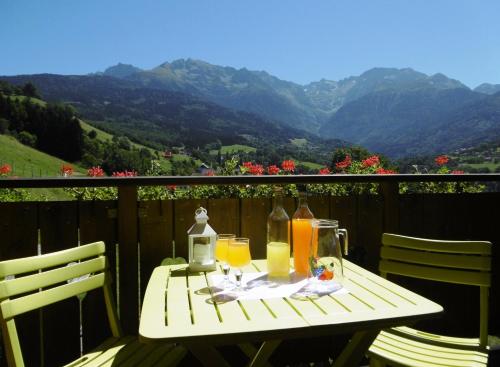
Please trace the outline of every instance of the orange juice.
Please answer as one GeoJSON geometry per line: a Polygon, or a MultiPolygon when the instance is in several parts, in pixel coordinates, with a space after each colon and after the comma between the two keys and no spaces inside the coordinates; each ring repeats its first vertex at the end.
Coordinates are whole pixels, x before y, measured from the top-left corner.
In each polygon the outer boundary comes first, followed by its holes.
{"type": "Polygon", "coordinates": [[[290,261],[290,247],[288,243],[282,242],[269,242],[267,245],[267,263],[268,275],[271,277],[289,277],[290,261]]]}
{"type": "Polygon", "coordinates": [[[292,219],[293,243],[293,248],[294,264],[295,272],[302,275],[307,275],[309,268],[309,262],[310,250],[312,231],[312,225],[310,219],[292,219]]]}
{"type": "Polygon", "coordinates": [[[248,242],[242,242],[235,240],[229,242],[228,250],[227,255],[227,261],[230,266],[238,268],[249,264],[251,260],[251,254],[250,256],[249,246],[248,242]]]}
{"type": "Polygon", "coordinates": [[[216,244],[215,251],[215,255],[216,259],[222,262],[227,262],[227,255],[228,251],[229,239],[225,238],[221,239],[217,239],[216,244]]]}

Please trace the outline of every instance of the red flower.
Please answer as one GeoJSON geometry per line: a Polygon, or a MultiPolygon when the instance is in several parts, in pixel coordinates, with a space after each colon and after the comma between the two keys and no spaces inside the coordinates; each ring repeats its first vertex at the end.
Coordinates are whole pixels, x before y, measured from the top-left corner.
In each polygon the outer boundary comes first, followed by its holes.
{"type": "Polygon", "coordinates": [[[104,176],[104,172],[102,168],[99,166],[95,166],[97,167],[91,167],[87,172],[87,176],[94,177],[100,177],[104,176]]]}
{"type": "Polygon", "coordinates": [[[71,165],[67,165],[63,164],[60,169],[62,176],[67,177],[72,175],[74,171],[72,166],[71,165]]]}
{"type": "Polygon", "coordinates": [[[295,164],[293,160],[284,160],[281,165],[282,169],[285,171],[290,172],[294,172],[295,168],[295,164]]]}
{"type": "Polygon", "coordinates": [[[251,175],[262,175],[264,171],[264,169],[262,165],[255,164],[257,165],[251,165],[253,166],[249,167],[249,171],[251,175]]]}
{"type": "Polygon", "coordinates": [[[327,175],[331,173],[330,169],[327,167],[325,167],[321,169],[320,168],[319,173],[321,175],[327,175]]]}
{"type": "Polygon", "coordinates": [[[215,174],[214,170],[210,169],[208,170],[206,170],[204,174],[204,176],[215,176],[215,174]]]}
{"type": "Polygon", "coordinates": [[[464,171],[462,170],[454,170],[450,172],[452,173],[450,174],[464,174],[464,171]]]}
{"type": "Polygon", "coordinates": [[[385,169],[381,167],[379,168],[377,168],[376,171],[377,174],[395,174],[396,172],[392,170],[388,169],[385,169]]]}
{"type": "Polygon", "coordinates": [[[250,169],[253,165],[253,163],[251,162],[243,162],[243,167],[250,169]]]}
{"type": "Polygon", "coordinates": [[[127,170],[123,171],[113,172],[112,176],[115,177],[132,177],[137,176],[137,172],[135,171],[128,171],[127,170]]]}
{"type": "Polygon", "coordinates": [[[166,185],[166,188],[171,191],[175,191],[176,189],[176,185],[166,185]]]}
{"type": "Polygon", "coordinates": [[[435,163],[439,166],[441,166],[447,163],[449,160],[448,156],[444,155],[442,155],[435,158],[435,163]]]}
{"type": "Polygon", "coordinates": [[[5,164],[1,166],[0,167],[0,175],[8,175],[12,170],[10,165],[9,164],[5,164]]]}
{"type": "Polygon", "coordinates": [[[346,155],[344,160],[340,162],[336,163],[336,167],[338,170],[342,170],[350,166],[352,162],[350,155],[346,155]]]}
{"type": "Polygon", "coordinates": [[[276,165],[272,165],[267,167],[267,173],[270,175],[277,175],[280,171],[279,167],[276,166],[276,165]]]}
{"type": "Polygon", "coordinates": [[[362,165],[364,168],[371,167],[380,163],[379,157],[375,155],[372,156],[362,161],[362,165]]]}

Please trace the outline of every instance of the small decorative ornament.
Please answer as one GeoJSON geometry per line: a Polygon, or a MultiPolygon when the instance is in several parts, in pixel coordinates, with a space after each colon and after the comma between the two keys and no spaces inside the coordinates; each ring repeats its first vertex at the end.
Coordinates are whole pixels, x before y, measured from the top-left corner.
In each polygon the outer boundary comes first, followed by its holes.
{"type": "Polygon", "coordinates": [[[195,213],[195,222],[188,231],[189,253],[189,271],[208,271],[215,270],[216,266],[215,253],[214,253],[217,234],[210,226],[207,222],[209,218],[206,209],[200,206],[195,213]]]}

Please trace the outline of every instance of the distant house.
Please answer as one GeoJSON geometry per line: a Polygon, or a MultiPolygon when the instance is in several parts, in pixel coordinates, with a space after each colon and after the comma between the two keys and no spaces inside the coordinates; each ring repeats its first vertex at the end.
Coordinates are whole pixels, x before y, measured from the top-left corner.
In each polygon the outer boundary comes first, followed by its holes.
{"type": "Polygon", "coordinates": [[[171,151],[167,151],[167,150],[163,152],[163,157],[166,159],[170,159],[174,156],[173,155],[171,151]]]}
{"type": "Polygon", "coordinates": [[[212,175],[214,171],[214,170],[204,163],[201,163],[199,167],[198,168],[198,173],[201,175],[212,175]]]}

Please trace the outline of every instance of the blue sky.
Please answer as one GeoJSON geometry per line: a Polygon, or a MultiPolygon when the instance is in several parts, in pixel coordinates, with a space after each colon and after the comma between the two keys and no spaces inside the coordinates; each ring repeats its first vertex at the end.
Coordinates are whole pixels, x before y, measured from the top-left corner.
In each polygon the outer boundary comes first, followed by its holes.
{"type": "Polygon", "coordinates": [[[41,73],[84,74],[102,70],[119,62],[128,63],[147,69],[180,58],[196,58],[220,65],[266,71],[280,78],[303,84],[323,78],[337,80],[361,73],[373,67],[409,67],[428,74],[441,72],[474,88],[482,82],[500,83],[500,0],[217,0],[84,0],[0,0],[0,75],[41,73]]]}

